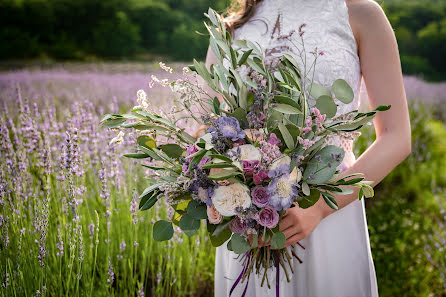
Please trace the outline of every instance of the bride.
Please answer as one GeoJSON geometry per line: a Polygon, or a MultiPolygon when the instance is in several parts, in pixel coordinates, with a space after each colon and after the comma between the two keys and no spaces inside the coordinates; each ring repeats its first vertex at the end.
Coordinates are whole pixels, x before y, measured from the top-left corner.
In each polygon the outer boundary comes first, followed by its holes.
{"type": "MultiPolygon", "coordinates": [[[[374,181],[373,186],[380,182],[390,171],[407,157],[411,150],[410,125],[397,44],[392,27],[380,6],[371,0],[239,0],[225,20],[235,39],[246,39],[257,42],[265,49],[266,55],[272,58],[285,50],[291,53],[290,39],[278,38],[300,28],[304,35],[304,47],[293,51],[297,58],[298,51],[313,51],[316,47],[322,57],[318,57],[314,79],[316,83],[329,87],[335,79],[343,78],[351,85],[355,94],[355,100],[338,111],[339,115],[358,108],[361,79],[365,81],[370,108],[380,105],[392,105],[389,111],[378,113],[374,121],[376,140],[357,160],[352,152],[353,140],[340,136],[331,140],[333,144],[343,147],[346,153],[343,165],[345,175],[357,172],[363,173],[366,180],[374,181]]],[[[299,242],[306,250],[298,248],[297,252],[303,263],[294,260],[294,273],[290,282],[280,277],[280,296],[346,296],[350,297],[379,296],[373,260],[371,253],[363,199],[357,200],[358,192],[338,197],[339,210],[333,210],[321,199],[312,207],[305,209],[295,207],[288,210],[280,225],[280,229],[287,237],[286,246],[299,242]]],[[[234,282],[243,267],[234,254],[224,244],[216,249],[215,278],[215,296],[227,297],[234,282]]],[[[260,286],[261,279],[251,276],[245,297],[276,296],[275,285],[270,289],[260,286]]],[[[206,62],[208,67],[216,62],[216,57],[209,47],[206,62]]],[[[306,55],[304,59],[295,59],[310,65],[315,55],[306,55]]],[[[231,296],[242,296],[244,286],[238,286],[231,296]]],[[[375,199],[394,199],[397,197],[378,197],[375,199]]],[[[291,38],[298,38],[295,33],[291,38]]]]}

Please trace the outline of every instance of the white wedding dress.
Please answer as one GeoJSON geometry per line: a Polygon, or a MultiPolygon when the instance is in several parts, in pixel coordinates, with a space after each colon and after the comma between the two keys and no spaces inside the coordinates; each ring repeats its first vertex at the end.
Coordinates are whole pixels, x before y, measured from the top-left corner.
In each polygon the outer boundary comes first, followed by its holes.
{"type": "MultiPolygon", "coordinates": [[[[340,105],[337,115],[353,110],[358,108],[361,76],[357,47],[349,21],[348,9],[345,0],[264,0],[257,5],[256,12],[250,21],[235,31],[234,39],[246,39],[257,42],[269,53],[287,52],[287,47],[292,45],[285,39],[276,39],[280,35],[286,35],[293,29],[298,31],[300,25],[304,23],[303,34],[307,66],[314,62],[314,55],[308,53],[317,47],[318,51],[323,51],[323,55],[318,56],[314,81],[329,88],[335,79],[344,78],[354,90],[355,99],[350,105],[340,105]]],[[[289,284],[282,270],[279,279],[280,297],[304,296],[331,297],[351,297],[378,296],[378,292],[374,266],[370,246],[363,199],[353,202],[322,220],[312,233],[300,242],[306,249],[296,247],[295,252],[303,261],[302,265],[293,257],[295,271],[289,284]]],[[[237,255],[227,250],[226,243],[216,249],[215,278],[215,297],[227,297],[242,268],[241,263],[235,259],[237,255]]],[[[272,289],[260,286],[261,278],[252,274],[249,280],[246,295],[250,297],[276,296],[275,272],[273,268],[268,275],[272,289]]],[[[343,147],[346,152],[344,166],[350,166],[355,160],[352,150],[353,140],[340,137],[330,139],[331,143],[343,147]]],[[[246,282],[237,286],[231,296],[242,296],[246,282]]],[[[300,36],[296,33],[291,37],[294,43],[300,47],[300,36]]],[[[303,69],[303,59],[294,51],[293,55],[303,69]]]]}

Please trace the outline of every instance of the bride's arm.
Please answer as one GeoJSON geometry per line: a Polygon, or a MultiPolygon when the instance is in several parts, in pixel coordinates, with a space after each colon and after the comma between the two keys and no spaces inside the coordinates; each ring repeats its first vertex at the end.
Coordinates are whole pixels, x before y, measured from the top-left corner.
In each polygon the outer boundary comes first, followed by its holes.
{"type": "MultiPolygon", "coordinates": [[[[403,81],[398,48],[393,29],[380,6],[373,1],[359,1],[349,7],[354,18],[360,20],[357,26],[359,33],[359,53],[362,73],[367,89],[370,107],[374,108],[380,105],[392,105],[390,110],[377,113],[374,123],[376,134],[376,140],[343,175],[359,172],[364,174],[366,179],[374,182],[373,186],[378,183],[411,153],[411,133],[408,109],[403,81]]],[[[357,199],[357,189],[354,194],[345,197],[339,196],[337,200],[340,208],[357,199]]],[[[325,217],[334,211],[326,205],[322,209],[325,217]]]]}
{"type": "MultiPolygon", "coordinates": [[[[354,164],[345,171],[343,175],[354,173],[363,173],[366,180],[374,181],[373,186],[378,183],[411,153],[411,132],[408,110],[402,76],[398,47],[393,30],[385,14],[379,5],[369,0],[359,0],[349,5],[350,16],[357,22],[355,28],[359,34],[359,53],[362,73],[367,88],[370,106],[374,108],[379,105],[392,105],[391,110],[377,113],[374,123],[376,134],[376,140],[357,160],[354,164]]],[[[305,209],[293,208],[288,211],[281,224],[281,229],[287,237],[287,244],[294,243],[308,236],[318,224],[320,220],[336,211],[327,206],[323,199],[319,199],[315,206],[305,209]]],[[[358,199],[358,189],[356,189],[352,195],[336,196],[339,209],[358,199]]]]}
{"type": "MultiPolygon", "coordinates": [[[[207,93],[213,98],[213,97],[217,97],[221,103],[223,100],[222,96],[207,85],[205,81],[199,76],[198,77],[198,81],[199,83],[203,89],[207,93]]],[[[213,64],[217,64],[217,59],[214,53],[211,48],[212,47],[208,47],[206,59],[205,63],[208,70],[210,70],[210,66],[213,64]]],[[[198,129],[192,136],[196,138],[200,136],[203,134],[207,127],[206,125],[201,125],[198,129]]]]}

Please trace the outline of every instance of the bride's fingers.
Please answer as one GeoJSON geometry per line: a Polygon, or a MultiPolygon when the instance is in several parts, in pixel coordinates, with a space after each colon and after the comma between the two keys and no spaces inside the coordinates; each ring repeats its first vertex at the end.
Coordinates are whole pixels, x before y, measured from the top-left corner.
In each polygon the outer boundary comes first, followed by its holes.
{"type": "Polygon", "coordinates": [[[296,227],[292,226],[294,227],[291,227],[283,231],[280,232],[282,232],[286,235],[285,236],[287,239],[290,238],[295,235],[300,233],[301,231],[301,230],[296,228],[296,227]]]}
{"type": "Polygon", "coordinates": [[[293,226],[294,224],[292,217],[285,217],[285,215],[282,219],[282,220],[279,225],[279,231],[282,232],[287,229],[293,226]]]}
{"type": "Polygon", "coordinates": [[[285,242],[285,247],[287,247],[291,245],[292,244],[296,243],[301,240],[305,238],[305,237],[303,232],[299,232],[301,233],[298,233],[287,239],[286,244],[285,242]]]}

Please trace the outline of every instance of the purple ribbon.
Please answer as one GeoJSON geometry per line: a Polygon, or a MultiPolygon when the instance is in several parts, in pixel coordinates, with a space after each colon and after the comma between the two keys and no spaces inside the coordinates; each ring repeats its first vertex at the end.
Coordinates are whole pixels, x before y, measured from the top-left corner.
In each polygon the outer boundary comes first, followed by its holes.
{"type": "Polygon", "coordinates": [[[279,258],[279,251],[277,251],[276,254],[276,267],[277,265],[276,270],[276,297],[279,297],[279,277],[280,273],[279,258]]]}
{"type": "MultiPolygon", "coordinates": [[[[230,297],[233,292],[242,278],[243,275],[247,268],[248,268],[250,260],[249,256],[250,252],[248,252],[244,255],[249,258],[248,259],[246,262],[245,266],[243,267],[242,271],[231,288],[229,296],[230,297]]],[[[245,296],[247,289],[248,281],[245,288],[245,289],[243,293],[242,297],[245,296]]]]}

